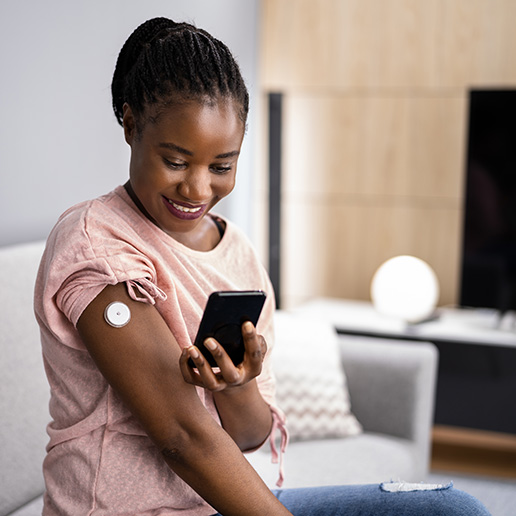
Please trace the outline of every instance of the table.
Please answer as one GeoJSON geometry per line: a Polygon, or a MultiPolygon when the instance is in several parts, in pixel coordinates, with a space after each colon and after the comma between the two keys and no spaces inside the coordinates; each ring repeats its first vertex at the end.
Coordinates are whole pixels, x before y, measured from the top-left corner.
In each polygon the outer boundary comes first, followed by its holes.
{"type": "Polygon", "coordinates": [[[510,311],[501,319],[496,311],[488,309],[469,309],[446,307],[438,308],[432,318],[417,324],[408,324],[402,320],[378,314],[371,302],[328,298],[317,298],[296,308],[296,312],[304,312],[332,323],[340,334],[367,336],[376,338],[417,341],[429,341],[435,344],[439,351],[439,361],[434,424],[516,434],[516,344],[516,314],[510,311]]]}

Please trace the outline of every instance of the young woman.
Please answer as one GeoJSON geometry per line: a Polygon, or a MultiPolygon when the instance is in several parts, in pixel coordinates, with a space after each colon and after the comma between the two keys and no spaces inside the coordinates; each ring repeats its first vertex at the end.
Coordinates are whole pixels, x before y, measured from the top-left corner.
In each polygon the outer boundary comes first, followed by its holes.
{"type": "Polygon", "coordinates": [[[213,206],[232,191],[248,112],[248,95],[238,67],[227,47],[204,31],[187,24],[156,17],[136,29],[121,49],[112,83],[113,107],[131,150],[129,181],[103,197],[74,206],[62,215],[49,237],[36,284],[35,309],[41,330],[44,359],[51,390],[49,441],[44,467],[46,486],[44,515],[164,515],[209,516],[218,512],[224,516],[306,514],[458,514],[479,515],[487,513],[474,499],[451,488],[411,493],[390,493],[375,486],[269,491],[241,453],[261,446],[277,428],[284,433],[284,421],[274,402],[270,355],[274,301],[269,279],[247,239],[232,223],[212,213],[213,206]],[[215,290],[264,290],[269,294],[257,328],[247,322],[242,328],[246,352],[242,365],[235,366],[215,339],[206,342],[220,369],[216,373],[192,344],[208,295],[215,290]],[[122,303],[122,309],[112,315],[112,303],[122,303]]]}

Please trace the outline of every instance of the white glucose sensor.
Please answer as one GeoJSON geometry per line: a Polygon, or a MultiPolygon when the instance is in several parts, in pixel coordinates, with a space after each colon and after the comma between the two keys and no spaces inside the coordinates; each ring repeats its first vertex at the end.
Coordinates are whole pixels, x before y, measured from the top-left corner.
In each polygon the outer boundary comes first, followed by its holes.
{"type": "Polygon", "coordinates": [[[107,323],[113,327],[120,328],[128,324],[129,320],[130,322],[131,315],[129,307],[125,304],[121,302],[111,302],[106,308],[104,312],[104,317],[107,323]]]}

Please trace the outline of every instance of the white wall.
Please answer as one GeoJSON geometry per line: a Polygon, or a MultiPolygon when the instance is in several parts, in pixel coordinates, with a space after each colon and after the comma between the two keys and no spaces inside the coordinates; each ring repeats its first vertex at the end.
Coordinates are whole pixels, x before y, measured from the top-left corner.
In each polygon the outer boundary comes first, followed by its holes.
{"type": "Polygon", "coordinates": [[[192,21],[228,44],[238,59],[250,91],[252,102],[248,132],[240,159],[237,188],[219,209],[242,227],[251,236],[252,220],[253,148],[255,111],[253,103],[258,89],[256,76],[257,14],[259,0],[148,0],[144,2],[121,0],[1,0],[0,9],[0,246],[46,237],[57,218],[64,210],[77,202],[97,196],[126,181],[128,174],[129,151],[111,108],[110,84],[118,52],[131,31],[148,18],[164,16],[180,21],[192,21]]]}

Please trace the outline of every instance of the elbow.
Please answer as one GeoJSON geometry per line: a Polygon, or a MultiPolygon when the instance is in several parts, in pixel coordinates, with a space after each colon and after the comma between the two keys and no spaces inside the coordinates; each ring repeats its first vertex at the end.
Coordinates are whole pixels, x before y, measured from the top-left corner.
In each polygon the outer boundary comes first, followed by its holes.
{"type": "Polygon", "coordinates": [[[172,469],[176,471],[189,468],[203,457],[208,456],[214,445],[217,441],[217,433],[223,430],[213,420],[212,424],[205,425],[193,424],[181,425],[175,424],[171,430],[154,441],[162,457],[172,469]]]}
{"type": "Polygon", "coordinates": [[[187,431],[179,427],[175,427],[166,435],[162,435],[158,438],[153,439],[161,455],[170,466],[184,464],[189,444],[188,439],[187,431]]]}
{"type": "Polygon", "coordinates": [[[265,427],[258,431],[252,431],[248,429],[247,432],[241,432],[236,435],[230,435],[233,440],[240,450],[245,453],[254,451],[262,447],[267,441],[270,436],[272,425],[269,428],[265,427]]]}
{"type": "Polygon", "coordinates": [[[169,428],[167,432],[156,439],[154,441],[161,455],[169,465],[174,469],[178,467],[187,467],[190,462],[195,459],[196,454],[207,447],[209,444],[209,433],[201,427],[192,424],[182,425],[176,423],[169,428]]]}
{"type": "Polygon", "coordinates": [[[181,447],[174,444],[176,443],[170,443],[161,447],[160,448],[160,452],[165,461],[172,466],[177,466],[185,464],[185,455],[181,447]]]}
{"type": "Polygon", "coordinates": [[[263,428],[249,428],[235,435],[230,434],[231,437],[240,450],[244,453],[252,452],[262,447],[266,443],[270,436],[272,429],[272,417],[269,425],[264,425],[263,428]]]}

